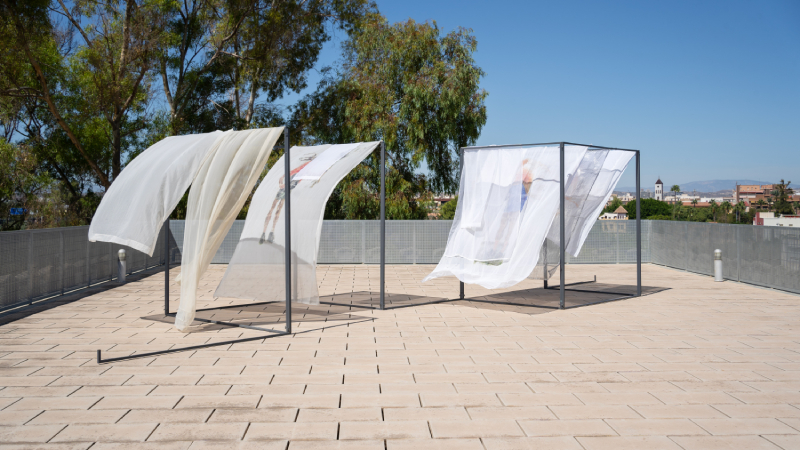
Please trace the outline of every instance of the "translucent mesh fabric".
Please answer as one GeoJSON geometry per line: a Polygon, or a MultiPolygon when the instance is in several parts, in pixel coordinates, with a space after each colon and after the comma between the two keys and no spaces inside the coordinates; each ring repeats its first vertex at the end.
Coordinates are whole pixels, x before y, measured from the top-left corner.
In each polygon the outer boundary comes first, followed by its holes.
{"type": "Polygon", "coordinates": [[[189,195],[181,268],[181,296],[175,324],[178,329],[184,331],[192,322],[195,316],[197,287],[200,278],[207,268],[249,195],[252,191],[283,128],[258,129],[225,133],[215,144],[216,149],[212,149],[213,154],[203,162],[191,187],[189,195]]]}
{"type": "MultiPolygon", "coordinates": [[[[542,245],[560,204],[560,154],[558,146],[533,146],[520,148],[465,149],[459,192],[459,202],[444,255],[435,269],[423,281],[444,276],[454,276],[467,283],[476,284],[491,289],[513,286],[529,276],[537,263],[542,245]]],[[[586,147],[572,146],[565,148],[565,175],[574,176],[586,153],[586,147]]]]}
{"type": "MultiPolygon", "coordinates": [[[[568,175],[565,184],[565,245],[569,252],[570,246],[580,234],[578,227],[584,213],[583,208],[590,191],[596,180],[608,153],[605,149],[601,151],[587,151],[574,174],[568,175]]],[[[560,204],[547,236],[548,240],[555,244],[556,248],[560,248],[560,204]]],[[[564,151],[568,151],[574,146],[566,146],[564,151]]]]}
{"type": "MultiPolygon", "coordinates": [[[[379,142],[307,147],[293,147],[290,152],[291,179],[289,185],[291,193],[292,259],[292,301],[309,304],[320,304],[316,278],[316,264],[321,232],[324,209],[328,198],[339,181],[374,150],[379,142]]],[[[240,240],[222,281],[216,291],[215,296],[257,300],[263,302],[285,300],[285,194],[284,161],[283,156],[269,172],[260,185],[253,197],[240,240]]]]}
{"type": "MultiPolygon", "coordinates": [[[[581,248],[592,227],[613,191],[622,173],[630,160],[634,156],[633,152],[599,149],[588,151],[574,174],[568,178],[565,188],[565,247],[567,252],[573,256],[578,256],[581,248]]],[[[555,244],[555,248],[560,248],[560,208],[549,230],[547,238],[555,244]]]]}
{"type": "MultiPolygon", "coordinates": [[[[578,255],[593,226],[610,197],[629,162],[635,156],[633,152],[613,150],[603,152],[607,153],[599,173],[587,196],[579,216],[566,250],[574,256],[578,255]]],[[[591,153],[602,153],[599,151],[592,151],[591,153]]]]}
{"type": "Polygon", "coordinates": [[[189,187],[195,177],[202,162],[208,158],[216,148],[214,144],[224,132],[217,131],[210,133],[168,137],[150,147],[130,162],[104,195],[89,227],[89,241],[111,242],[128,246],[152,256],[162,225],[189,187]]]}

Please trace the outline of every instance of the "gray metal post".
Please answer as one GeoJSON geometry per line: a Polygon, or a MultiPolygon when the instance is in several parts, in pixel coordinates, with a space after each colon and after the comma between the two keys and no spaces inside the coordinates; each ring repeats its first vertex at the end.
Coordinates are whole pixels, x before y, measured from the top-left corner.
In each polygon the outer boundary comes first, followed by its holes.
{"type": "Polygon", "coordinates": [[[63,230],[60,230],[59,234],[60,236],[60,269],[61,291],[61,295],[64,296],[65,286],[65,248],[63,230]]]}
{"type": "Polygon", "coordinates": [[[292,326],[291,303],[291,265],[292,261],[291,248],[291,220],[290,215],[291,211],[290,206],[291,182],[290,154],[289,139],[289,130],[288,127],[284,129],[284,155],[285,167],[284,171],[285,207],[285,280],[286,302],[286,332],[291,333],[292,326]]]}
{"type": "Polygon", "coordinates": [[[34,266],[33,261],[33,232],[28,231],[29,240],[28,245],[28,287],[29,291],[28,292],[29,304],[32,304],[34,294],[33,285],[33,271],[34,266]]]}
{"type": "Polygon", "coordinates": [[[565,156],[564,143],[560,143],[560,148],[560,309],[565,309],[565,211],[565,156]]]}
{"type": "Polygon", "coordinates": [[[735,228],[735,237],[737,248],[737,282],[740,281],[740,277],[741,267],[740,262],[741,244],[739,235],[741,227],[740,225],[736,225],[735,228]]]}
{"type": "Polygon", "coordinates": [[[165,300],[164,305],[164,312],[165,316],[169,314],[169,281],[170,259],[169,251],[170,249],[169,237],[170,231],[170,220],[168,216],[164,224],[164,245],[163,249],[164,255],[164,267],[165,265],[164,274],[164,296],[165,300]]]}
{"type": "Polygon", "coordinates": [[[544,256],[543,269],[543,286],[546,290],[548,287],[548,272],[547,249],[547,239],[545,239],[543,243],[543,252],[544,256]]]}
{"type": "Polygon", "coordinates": [[[382,139],[381,144],[380,173],[380,241],[380,308],[381,310],[385,309],[385,145],[382,139]]]}
{"type": "Polygon", "coordinates": [[[640,180],[640,152],[636,151],[636,190],[637,194],[636,201],[636,247],[637,269],[637,296],[641,296],[642,291],[641,274],[641,265],[642,259],[641,255],[642,241],[641,237],[642,233],[641,226],[641,203],[640,199],[641,195],[640,180]]]}
{"type": "Polygon", "coordinates": [[[87,236],[86,253],[86,262],[85,266],[86,274],[86,286],[87,288],[91,286],[90,262],[91,251],[90,250],[90,244],[92,244],[88,241],[88,237],[87,236]]]}
{"type": "MultiPolygon", "coordinates": [[[[460,183],[462,179],[463,170],[464,164],[464,149],[460,147],[460,155],[459,178],[459,189],[460,187],[460,183]]],[[[460,280],[460,287],[459,285],[460,293],[459,297],[462,301],[465,297],[465,287],[464,283],[460,280]]]]}

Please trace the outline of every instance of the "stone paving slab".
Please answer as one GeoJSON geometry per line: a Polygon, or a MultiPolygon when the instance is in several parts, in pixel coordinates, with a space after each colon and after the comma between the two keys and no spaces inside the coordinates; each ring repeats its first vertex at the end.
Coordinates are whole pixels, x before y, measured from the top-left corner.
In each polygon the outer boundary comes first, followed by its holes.
{"type": "MultiPolygon", "coordinates": [[[[163,273],[136,277],[125,286],[90,291],[86,297],[43,307],[0,326],[0,449],[352,449],[723,449],[800,449],[800,296],[648,265],[643,266],[645,297],[558,311],[558,290],[542,290],[541,281],[528,280],[511,289],[492,291],[468,284],[464,301],[424,304],[458,297],[458,281],[451,277],[420,284],[432,265],[387,266],[387,306],[398,308],[382,311],[364,308],[378,304],[379,266],[331,265],[317,268],[321,300],[340,305],[293,306],[293,335],[270,338],[260,331],[197,322],[189,334],[177,332],[163,315],[163,273]],[[257,340],[97,365],[96,349],[109,358],[250,337],[257,340]]],[[[241,300],[212,298],[226,266],[215,265],[202,280],[198,293],[199,316],[276,329],[285,327],[284,304],[241,305],[241,300]]],[[[596,278],[598,283],[574,286],[594,291],[633,292],[635,277],[633,265],[568,265],[568,283],[596,278]]],[[[567,306],[576,306],[615,297],[611,294],[568,291],[567,306]]],[[[171,283],[171,311],[178,307],[179,287],[171,283]]]]}

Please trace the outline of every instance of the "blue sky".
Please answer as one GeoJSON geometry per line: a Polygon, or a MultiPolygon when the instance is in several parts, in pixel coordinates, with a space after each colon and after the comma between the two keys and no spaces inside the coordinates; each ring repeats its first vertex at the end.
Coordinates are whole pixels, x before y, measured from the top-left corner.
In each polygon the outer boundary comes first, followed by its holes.
{"type": "MultiPolygon", "coordinates": [[[[391,22],[413,19],[417,21],[435,20],[443,34],[460,26],[472,29],[479,43],[475,61],[487,74],[481,86],[489,92],[487,103],[488,121],[477,144],[533,143],[565,140],[574,142],[642,149],[642,187],[650,187],[659,175],[667,185],[717,179],[793,180],[800,185],[800,1],[785,1],[562,1],[482,2],[476,1],[398,0],[378,2],[380,10],[391,22]]],[[[335,40],[327,45],[318,67],[335,62],[340,51],[335,40]]],[[[620,181],[620,186],[633,186],[632,169],[620,181]]],[[[295,95],[282,100],[291,104],[295,95]]],[[[311,76],[311,88],[318,77],[311,76]]]]}

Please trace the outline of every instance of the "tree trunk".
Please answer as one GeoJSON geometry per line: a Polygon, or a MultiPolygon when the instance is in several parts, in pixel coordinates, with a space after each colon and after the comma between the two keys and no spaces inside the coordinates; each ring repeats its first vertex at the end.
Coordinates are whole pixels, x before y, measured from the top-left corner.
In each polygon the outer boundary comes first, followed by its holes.
{"type": "Polygon", "coordinates": [[[119,123],[112,123],[113,154],[112,163],[112,179],[115,180],[119,175],[121,171],[121,132],[119,123]]]}

